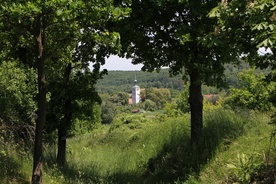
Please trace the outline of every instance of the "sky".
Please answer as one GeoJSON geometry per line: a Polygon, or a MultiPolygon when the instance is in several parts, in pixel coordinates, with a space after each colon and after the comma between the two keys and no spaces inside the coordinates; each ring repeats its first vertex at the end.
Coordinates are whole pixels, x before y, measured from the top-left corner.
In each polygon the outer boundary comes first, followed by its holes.
{"type": "Polygon", "coordinates": [[[113,55],[110,56],[110,57],[106,59],[106,64],[102,66],[101,65],[101,69],[107,69],[109,71],[119,70],[122,71],[131,71],[138,70],[140,71],[143,65],[142,64],[134,65],[132,64],[130,59],[121,58],[117,56],[113,55]]]}
{"type": "MultiPolygon", "coordinates": [[[[141,64],[135,65],[131,63],[131,59],[129,59],[121,58],[115,55],[111,55],[110,57],[106,59],[106,64],[102,66],[101,65],[101,70],[106,69],[109,71],[134,71],[136,70],[140,71],[143,65],[141,64]]],[[[258,53],[262,55],[266,53],[271,53],[271,50],[269,49],[265,50],[264,48],[260,48],[258,53]]]]}

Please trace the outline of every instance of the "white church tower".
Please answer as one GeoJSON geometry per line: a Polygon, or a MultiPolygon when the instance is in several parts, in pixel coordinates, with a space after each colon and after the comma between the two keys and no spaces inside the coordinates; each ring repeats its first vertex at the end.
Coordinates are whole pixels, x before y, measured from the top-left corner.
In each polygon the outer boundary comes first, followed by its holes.
{"type": "Polygon", "coordinates": [[[135,75],[134,86],[132,88],[132,104],[134,105],[139,103],[140,99],[140,88],[137,84],[136,76],[135,75]]]}

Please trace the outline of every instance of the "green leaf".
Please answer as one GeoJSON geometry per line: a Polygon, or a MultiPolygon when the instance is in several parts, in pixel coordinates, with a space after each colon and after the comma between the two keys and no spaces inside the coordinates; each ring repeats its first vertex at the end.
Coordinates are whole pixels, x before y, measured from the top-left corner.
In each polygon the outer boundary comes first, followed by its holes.
{"type": "Polygon", "coordinates": [[[268,26],[271,31],[273,31],[276,26],[275,24],[271,24],[268,26]]]}
{"type": "Polygon", "coordinates": [[[237,169],[237,167],[233,164],[227,164],[227,167],[230,169],[237,169]]]}
{"type": "Polygon", "coordinates": [[[113,9],[112,13],[113,15],[116,19],[120,17],[121,16],[121,12],[120,8],[117,7],[113,9]]]}
{"type": "Polygon", "coordinates": [[[268,38],[264,40],[259,44],[258,43],[257,48],[263,47],[267,47],[266,48],[274,45],[273,44],[273,43],[271,39],[269,38],[268,38]]]}
{"type": "Polygon", "coordinates": [[[210,14],[206,15],[211,18],[218,17],[220,17],[219,7],[218,6],[214,8],[208,13],[210,14]]]}

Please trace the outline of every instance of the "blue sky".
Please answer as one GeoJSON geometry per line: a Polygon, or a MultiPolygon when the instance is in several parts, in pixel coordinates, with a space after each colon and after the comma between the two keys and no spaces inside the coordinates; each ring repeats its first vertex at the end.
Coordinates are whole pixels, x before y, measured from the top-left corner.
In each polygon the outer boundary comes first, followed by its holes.
{"type": "Polygon", "coordinates": [[[113,55],[106,59],[106,64],[102,66],[101,65],[101,69],[107,69],[108,71],[117,70],[125,71],[136,70],[141,70],[142,66],[143,66],[142,64],[134,65],[132,64],[130,59],[121,58],[113,55]]]}

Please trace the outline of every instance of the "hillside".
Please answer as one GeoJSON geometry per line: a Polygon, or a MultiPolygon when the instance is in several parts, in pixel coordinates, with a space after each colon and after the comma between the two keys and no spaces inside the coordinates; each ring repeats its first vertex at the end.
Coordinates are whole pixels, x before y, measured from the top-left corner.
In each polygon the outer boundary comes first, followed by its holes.
{"type": "Polygon", "coordinates": [[[246,112],[236,113],[232,111],[220,109],[212,109],[212,111],[205,110],[204,135],[204,141],[199,145],[200,152],[192,151],[189,140],[189,115],[181,116],[177,118],[167,118],[159,114],[128,115],[124,114],[116,119],[112,125],[101,127],[93,133],[71,139],[68,144],[72,153],[68,157],[68,164],[64,174],[65,183],[98,183],[176,183],[200,183],[204,184],[223,183],[244,183],[256,181],[258,183],[263,182],[269,184],[275,182],[275,156],[274,147],[269,151],[270,141],[270,134],[272,131],[272,126],[268,124],[270,120],[269,116],[260,113],[246,112]]]}
{"type": "Polygon", "coordinates": [[[172,77],[169,76],[169,71],[168,69],[164,69],[159,72],[152,72],[152,73],[141,71],[108,71],[108,74],[98,81],[97,87],[96,87],[99,93],[106,93],[111,94],[119,91],[124,92],[130,92],[132,87],[134,83],[135,77],[136,77],[138,81],[138,85],[142,88],[154,87],[161,88],[167,88],[172,89],[179,90],[183,89],[183,82],[181,76],[181,75],[176,76],[172,77]]]}
{"type": "MultiPolygon", "coordinates": [[[[142,71],[108,71],[108,75],[103,76],[103,79],[99,80],[96,86],[98,92],[101,93],[113,94],[117,92],[130,92],[134,82],[136,76],[138,81],[138,85],[142,88],[154,87],[159,88],[167,88],[173,91],[179,91],[183,89],[184,85],[181,74],[174,76],[170,77],[169,73],[169,69],[163,69],[158,72],[155,71],[151,73],[142,71]]],[[[236,66],[229,64],[225,65],[225,69],[224,73],[226,78],[226,82],[229,87],[237,87],[238,79],[238,72],[244,69],[249,69],[249,64],[242,62],[240,65],[236,66]]],[[[204,84],[202,90],[203,94],[208,94],[217,93],[220,91],[214,87],[209,87],[204,84]]],[[[261,70],[256,69],[257,74],[261,70]]],[[[262,71],[266,74],[269,69],[266,71],[262,71]]]]}
{"type": "MultiPolygon", "coordinates": [[[[101,125],[91,133],[72,138],[68,141],[67,164],[63,169],[58,168],[55,164],[56,147],[47,145],[45,151],[44,183],[64,184],[99,183],[195,183],[209,184],[214,183],[260,183],[273,184],[275,180],[275,152],[275,147],[270,144],[270,135],[273,127],[267,123],[271,120],[268,115],[250,111],[236,112],[219,109],[205,110],[204,133],[204,140],[199,146],[201,151],[197,152],[191,148],[189,140],[189,114],[175,118],[169,118],[161,114],[157,114],[123,115],[117,118],[111,126],[101,125]]],[[[0,183],[26,183],[30,180],[31,160],[28,154],[11,150],[7,153],[9,160],[1,160],[0,183]]]]}

